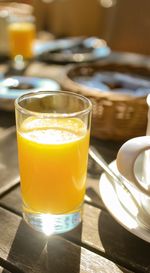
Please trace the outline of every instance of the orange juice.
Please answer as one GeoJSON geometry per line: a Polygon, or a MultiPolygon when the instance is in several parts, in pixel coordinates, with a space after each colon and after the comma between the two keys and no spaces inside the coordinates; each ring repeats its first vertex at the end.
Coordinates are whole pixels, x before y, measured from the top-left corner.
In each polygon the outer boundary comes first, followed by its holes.
{"type": "Polygon", "coordinates": [[[12,58],[16,56],[17,55],[22,55],[25,59],[29,59],[32,58],[33,54],[33,44],[35,37],[35,27],[34,23],[30,22],[15,22],[10,24],[8,29],[10,44],[10,54],[12,58]]]}
{"type": "Polygon", "coordinates": [[[17,134],[18,142],[18,149],[21,183],[21,187],[24,205],[30,211],[45,213],[59,214],[72,212],[79,208],[83,201],[85,189],[88,156],[89,134],[84,124],[79,118],[55,119],[39,119],[34,117],[30,117],[23,122],[17,134]]]}

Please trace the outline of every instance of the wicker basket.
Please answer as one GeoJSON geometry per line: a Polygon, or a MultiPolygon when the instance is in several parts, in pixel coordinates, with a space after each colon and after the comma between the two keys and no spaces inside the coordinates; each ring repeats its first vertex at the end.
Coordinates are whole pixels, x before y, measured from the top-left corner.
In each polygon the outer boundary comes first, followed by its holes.
{"type": "Polygon", "coordinates": [[[150,76],[149,59],[140,55],[135,54],[121,53],[113,53],[110,57],[102,61],[93,64],[75,65],[68,67],[63,75],[61,84],[64,90],[69,90],[74,92],[79,93],[87,97],[92,101],[93,107],[92,124],[92,128],[91,132],[92,136],[102,139],[107,139],[112,140],[123,141],[136,136],[145,135],[146,130],[147,118],[147,112],[146,95],[142,96],[136,96],[128,94],[119,93],[111,91],[101,92],[96,90],[92,88],[87,87],[78,83],[73,80],[74,77],[78,75],[91,75],[96,71],[117,71],[123,73],[129,73],[138,75],[138,80],[141,77],[145,76],[148,78],[150,76]]]}

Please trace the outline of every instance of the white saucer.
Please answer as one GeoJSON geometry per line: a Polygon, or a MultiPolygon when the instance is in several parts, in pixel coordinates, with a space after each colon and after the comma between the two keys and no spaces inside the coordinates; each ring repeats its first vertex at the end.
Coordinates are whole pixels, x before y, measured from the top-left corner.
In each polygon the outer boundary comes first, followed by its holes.
{"type": "MultiPolygon", "coordinates": [[[[144,225],[138,223],[138,216],[139,212],[137,208],[134,204],[131,197],[130,196],[119,184],[113,181],[114,182],[112,182],[109,176],[105,173],[103,173],[100,178],[99,185],[100,194],[103,201],[106,207],[110,213],[116,220],[121,225],[130,232],[140,238],[148,242],[150,242],[150,231],[144,227],[144,225]]],[[[108,166],[117,174],[118,172],[115,161],[114,161],[108,166]]],[[[130,189],[133,193],[134,190],[134,197],[135,195],[138,201],[139,199],[139,195],[137,191],[131,186],[130,185],[130,189]]]]}

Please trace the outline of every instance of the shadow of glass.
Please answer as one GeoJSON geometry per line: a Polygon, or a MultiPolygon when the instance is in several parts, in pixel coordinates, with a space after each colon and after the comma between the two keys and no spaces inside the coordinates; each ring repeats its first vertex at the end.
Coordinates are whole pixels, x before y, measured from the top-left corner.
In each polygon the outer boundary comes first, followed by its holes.
{"type": "Polygon", "coordinates": [[[53,236],[47,237],[40,233],[35,231],[31,228],[22,220],[19,225],[14,239],[10,249],[9,254],[7,258],[7,266],[4,267],[14,273],[19,273],[28,272],[37,273],[56,272],[54,273],[69,272],[76,273],[80,272],[80,257],[81,249],[72,243],[66,240],[60,236],[53,236]]]}
{"type": "MultiPolygon", "coordinates": [[[[36,268],[42,251],[46,243],[46,237],[39,233],[33,230],[22,220],[19,225],[17,230],[12,244],[8,255],[7,260],[9,262],[10,266],[11,272],[32,272],[31,268],[36,268]],[[16,271],[14,271],[14,267],[16,267],[16,271]]],[[[35,272],[37,271],[32,271],[35,272]]]]}
{"type": "Polygon", "coordinates": [[[53,236],[53,237],[50,238],[47,245],[47,261],[46,263],[47,269],[51,270],[51,272],[60,273],[68,272],[75,273],[79,273],[80,271],[80,264],[81,248],[76,246],[76,245],[68,241],[63,238],[53,236]]]}

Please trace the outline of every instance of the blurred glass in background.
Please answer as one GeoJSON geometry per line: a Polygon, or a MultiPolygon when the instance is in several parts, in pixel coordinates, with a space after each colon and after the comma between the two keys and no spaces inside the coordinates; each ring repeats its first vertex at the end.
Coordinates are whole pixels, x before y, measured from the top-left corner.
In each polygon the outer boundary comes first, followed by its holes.
{"type": "Polygon", "coordinates": [[[12,16],[10,19],[8,26],[8,28],[9,50],[11,59],[14,61],[15,65],[23,65],[23,62],[30,60],[33,58],[33,48],[35,40],[36,34],[35,21],[33,16],[29,15],[23,16],[24,15],[20,15],[18,16],[12,16]]]}
{"type": "Polygon", "coordinates": [[[34,7],[25,3],[7,2],[0,3],[0,41],[1,39],[0,48],[0,55],[5,55],[9,56],[12,61],[11,65],[18,69],[22,69],[25,65],[25,61],[31,60],[33,56],[33,49],[34,43],[36,36],[36,32],[35,19],[33,15],[34,7]]]}

